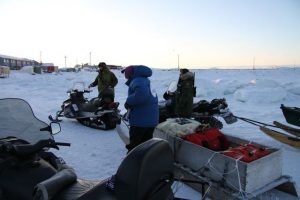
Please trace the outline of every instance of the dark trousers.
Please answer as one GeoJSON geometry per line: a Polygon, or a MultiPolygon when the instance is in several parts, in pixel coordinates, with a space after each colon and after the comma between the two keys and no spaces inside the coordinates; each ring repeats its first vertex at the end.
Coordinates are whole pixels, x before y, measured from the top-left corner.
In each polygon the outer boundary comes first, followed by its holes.
{"type": "Polygon", "coordinates": [[[128,153],[134,148],[140,144],[146,141],[151,139],[153,136],[154,127],[139,127],[131,126],[129,130],[130,142],[126,147],[128,149],[128,153]]]}

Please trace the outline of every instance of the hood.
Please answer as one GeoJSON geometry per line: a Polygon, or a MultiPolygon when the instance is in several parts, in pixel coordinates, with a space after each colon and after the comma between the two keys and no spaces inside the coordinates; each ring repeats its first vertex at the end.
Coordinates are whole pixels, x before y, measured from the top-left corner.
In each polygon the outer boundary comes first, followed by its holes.
{"type": "Polygon", "coordinates": [[[152,75],[152,71],[149,67],[142,65],[137,65],[133,66],[134,68],[134,70],[132,78],[143,77],[148,78],[146,77],[151,77],[152,75]]]}

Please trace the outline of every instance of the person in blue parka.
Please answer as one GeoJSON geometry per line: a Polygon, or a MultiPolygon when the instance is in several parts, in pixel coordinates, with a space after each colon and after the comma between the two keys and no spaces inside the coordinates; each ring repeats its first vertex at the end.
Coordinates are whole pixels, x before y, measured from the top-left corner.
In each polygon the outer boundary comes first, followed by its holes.
{"type": "Polygon", "coordinates": [[[130,127],[129,131],[130,143],[126,147],[129,153],[134,147],[152,138],[154,129],[158,123],[159,117],[158,98],[152,94],[151,90],[150,81],[148,78],[152,75],[152,71],[149,67],[141,65],[135,65],[131,66],[128,66],[121,72],[124,73],[127,80],[126,84],[128,87],[128,96],[124,105],[124,107],[128,110],[129,114],[129,123],[130,127]]]}

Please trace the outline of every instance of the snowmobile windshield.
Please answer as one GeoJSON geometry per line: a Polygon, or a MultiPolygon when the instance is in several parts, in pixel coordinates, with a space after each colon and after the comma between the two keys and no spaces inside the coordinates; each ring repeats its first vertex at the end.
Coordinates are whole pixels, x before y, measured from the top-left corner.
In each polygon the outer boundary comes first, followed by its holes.
{"type": "Polygon", "coordinates": [[[74,90],[81,91],[81,92],[85,91],[85,83],[83,82],[75,82],[73,85],[72,90],[74,90]]]}
{"type": "Polygon", "coordinates": [[[48,127],[48,124],[36,118],[30,106],[26,101],[22,99],[12,98],[8,98],[6,99],[0,99],[0,139],[11,136],[16,137],[20,139],[26,140],[28,142],[33,144],[41,140],[46,139],[52,139],[53,137],[49,131],[41,131],[42,128],[48,127]]]}
{"type": "Polygon", "coordinates": [[[176,81],[172,81],[169,85],[167,91],[167,92],[172,93],[174,93],[177,89],[177,82],[176,81]]]}

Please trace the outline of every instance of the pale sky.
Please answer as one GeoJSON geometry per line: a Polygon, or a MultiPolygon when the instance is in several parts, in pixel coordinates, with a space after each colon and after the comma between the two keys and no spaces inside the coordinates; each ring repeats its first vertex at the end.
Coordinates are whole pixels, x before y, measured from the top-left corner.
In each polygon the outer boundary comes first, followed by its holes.
{"type": "Polygon", "coordinates": [[[0,0],[0,54],[32,59],[46,63],[51,62],[60,67],[65,67],[65,55],[68,68],[76,64],[89,63],[91,54],[91,61],[93,65],[101,61],[111,64],[126,66],[133,64],[142,64],[158,68],[164,68],[177,67],[179,57],[179,66],[188,68],[252,66],[255,60],[255,65],[300,65],[300,0],[0,0]]]}

